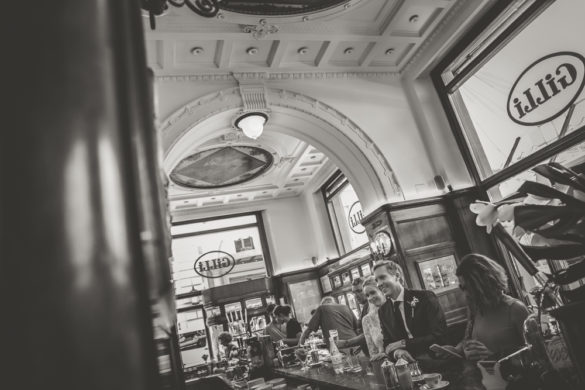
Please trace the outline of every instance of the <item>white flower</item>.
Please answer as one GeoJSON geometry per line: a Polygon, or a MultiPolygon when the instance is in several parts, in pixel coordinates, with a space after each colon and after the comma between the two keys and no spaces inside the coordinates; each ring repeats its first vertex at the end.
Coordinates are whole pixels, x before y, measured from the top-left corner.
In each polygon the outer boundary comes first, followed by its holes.
{"type": "Polygon", "coordinates": [[[407,303],[409,303],[412,309],[412,316],[414,319],[414,310],[416,306],[419,301],[416,297],[413,297],[411,301],[407,303]]]}
{"type": "Polygon", "coordinates": [[[476,201],[476,203],[469,204],[470,210],[474,213],[478,215],[476,219],[476,224],[479,226],[485,226],[488,234],[492,232],[491,231],[498,219],[497,207],[490,203],[482,201],[476,201]]]}

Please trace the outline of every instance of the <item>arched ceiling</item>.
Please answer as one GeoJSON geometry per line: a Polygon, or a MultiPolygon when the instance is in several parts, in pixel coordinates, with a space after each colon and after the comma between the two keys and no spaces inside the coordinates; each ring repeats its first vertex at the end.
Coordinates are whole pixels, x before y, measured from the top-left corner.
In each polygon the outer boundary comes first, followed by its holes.
{"type": "MultiPolygon", "coordinates": [[[[219,147],[242,146],[249,146],[263,149],[271,153],[273,160],[272,166],[258,176],[248,181],[236,185],[210,189],[198,189],[188,188],[172,181],[169,188],[169,195],[171,211],[238,204],[254,201],[268,200],[298,196],[304,191],[311,182],[322,170],[331,171],[332,167],[325,155],[310,145],[296,138],[280,133],[266,132],[256,140],[249,139],[240,132],[227,127],[231,116],[226,113],[218,116],[224,116],[225,123],[213,131],[214,137],[199,144],[193,144],[190,150],[194,153],[219,147]]],[[[221,118],[214,123],[222,123],[221,118]]],[[[227,154],[227,159],[233,158],[227,154]]]]}

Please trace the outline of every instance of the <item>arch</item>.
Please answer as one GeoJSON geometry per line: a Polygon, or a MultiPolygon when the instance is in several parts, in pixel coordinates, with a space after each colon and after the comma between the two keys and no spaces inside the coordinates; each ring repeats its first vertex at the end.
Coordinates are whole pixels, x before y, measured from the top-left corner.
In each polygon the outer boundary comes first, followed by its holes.
{"type": "MultiPolygon", "coordinates": [[[[342,170],[356,191],[366,215],[380,205],[392,201],[403,200],[403,193],[394,173],[383,154],[363,130],[343,114],[324,103],[306,95],[288,90],[267,88],[267,95],[271,112],[265,132],[276,132],[295,137],[313,146],[323,153],[342,170]]],[[[161,125],[165,173],[169,173],[179,161],[193,151],[194,147],[203,143],[217,135],[218,129],[230,129],[231,119],[242,106],[242,100],[238,88],[228,88],[202,97],[184,106],[169,116],[161,125]]]]}

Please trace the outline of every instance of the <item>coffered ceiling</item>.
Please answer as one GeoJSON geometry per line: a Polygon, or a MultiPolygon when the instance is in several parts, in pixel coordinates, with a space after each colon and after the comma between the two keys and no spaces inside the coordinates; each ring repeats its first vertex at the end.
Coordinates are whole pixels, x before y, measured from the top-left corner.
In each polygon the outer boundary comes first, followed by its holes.
{"type": "Polygon", "coordinates": [[[170,209],[174,211],[197,208],[205,208],[239,204],[247,202],[272,200],[278,198],[294,197],[300,195],[321,171],[332,172],[332,167],[325,155],[313,147],[295,138],[281,134],[264,134],[256,141],[249,140],[239,132],[227,131],[222,133],[216,138],[194,148],[194,150],[202,151],[224,146],[252,146],[261,148],[272,154],[273,160],[272,166],[258,177],[244,183],[223,188],[209,189],[197,189],[187,188],[172,182],[169,187],[170,209]]]}
{"type": "Polygon", "coordinates": [[[206,73],[224,73],[232,71],[259,71],[276,72],[299,71],[368,71],[398,72],[404,68],[417,50],[454,5],[457,0],[352,0],[322,11],[292,16],[246,15],[222,10],[215,18],[209,19],[196,15],[186,7],[178,8],[170,7],[167,12],[156,19],[156,30],[151,31],[146,17],[144,21],[148,62],[157,75],[186,75],[206,73]]]}
{"type": "MultiPolygon", "coordinates": [[[[222,10],[215,18],[207,19],[192,12],[186,7],[179,8],[169,7],[165,14],[156,18],[156,29],[151,31],[147,17],[144,22],[148,64],[159,78],[170,78],[180,82],[183,76],[220,75],[242,72],[264,72],[268,74],[314,73],[325,72],[401,72],[440,23],[447,20],[465,0],[346,0],[327,3],[338,5],[313,12],[280,16],[243,14],[222,10]]],[[[218,207],[299,195],[336,169],[324,154],[304,142],[286,135],[267,132],[254,142],[233,131],[229,117],[217,129],[218,137],[204,144],[189,146],[192,154],[213,148],[232,145],[251,145],[270,151],[274,157],[273,166],[257,178],[241,184],[212,190],[192,189],[172,183],[169,190],[170,203],[172,211],[218,207]]],[[[285,0],[264,1],[271,4],[293,3],[285,0]]],[[[296,3],[311,3],[300,0],[296,3]]]]}

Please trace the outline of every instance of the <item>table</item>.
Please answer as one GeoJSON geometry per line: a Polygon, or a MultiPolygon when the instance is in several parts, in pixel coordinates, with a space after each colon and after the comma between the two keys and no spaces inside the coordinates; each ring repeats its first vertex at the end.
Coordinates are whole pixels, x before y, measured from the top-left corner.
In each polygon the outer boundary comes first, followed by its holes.
{"type": "MultiPolygon", "coordinates": [[[[335,374],[331,367],[326,366],[322,366],[303,371],[300,367],[288,368],[280,368],[274,369],[275,375],[289,379],[295,382],[312,384],[327,389],[354,390],[385,390],[385,386],[377,381],[375,375],[354,374],[356,373],[335,374]]],[[[450,382],[448,390],[486,390],[481,381],[481,374],[474,364],[470,362],[462,360],[444,360],[431,359],[427,360],[419,360],[419,366],[423,372],[427,373],[432,372],[438,372],[443,375],[443,379],[450,382]]]]}

